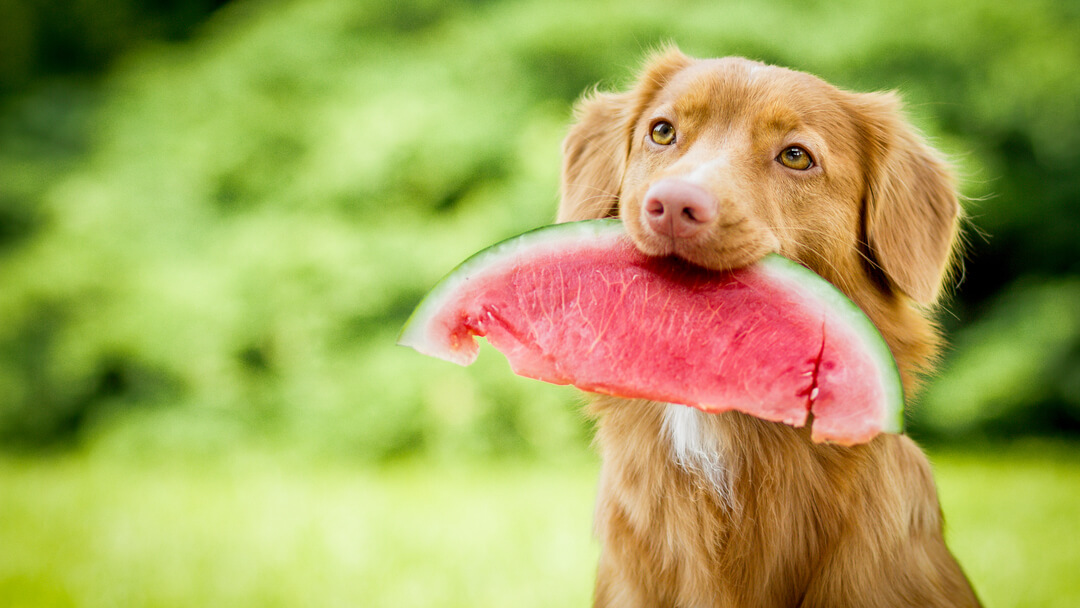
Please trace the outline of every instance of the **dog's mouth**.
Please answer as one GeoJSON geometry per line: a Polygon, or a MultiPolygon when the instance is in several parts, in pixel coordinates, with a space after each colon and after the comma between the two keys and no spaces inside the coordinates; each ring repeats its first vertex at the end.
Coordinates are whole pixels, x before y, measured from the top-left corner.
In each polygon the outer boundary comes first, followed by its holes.
{"type": "Polygon", "coordinates": [[[638,243],[639,250],[648,255],[656,257],[673,257],[696,266],[716,271],[727,271],[751,265],[770,253],[775,251],[775,248],[748,244],[735,244],[729,247],[710,247],[684,241],[676,240],[660,248],[647,248],[638,243]]]}
{"type": "Polygon", "coordinates": [[[693,265],[716,271],[727,271],[751,265],[770,253],[780,252],[779,239],[770,231],[748,217],[723,223],[715,222],[705,230],[691,236],[678,236],[670,234],[659,234],[643,223],[630,221],[623,216],[623,223],[636,247],[643,253],[651,257],[673,257],[693,265]]]}
{"type": "Polygon", "coordinates": [[[779,249],[779,241],[767,227],[739,210],[735,204],[721,200],[708,189],[696,182],[685,178],[671,177],[657,180],[646,188],[640,200],[624,205],[620,211],[620,216],[636,246],[647,255],[655,257],[674,256],[692,264],[712,270],[730,270],[752,264],[766,255],[779,249]]]}

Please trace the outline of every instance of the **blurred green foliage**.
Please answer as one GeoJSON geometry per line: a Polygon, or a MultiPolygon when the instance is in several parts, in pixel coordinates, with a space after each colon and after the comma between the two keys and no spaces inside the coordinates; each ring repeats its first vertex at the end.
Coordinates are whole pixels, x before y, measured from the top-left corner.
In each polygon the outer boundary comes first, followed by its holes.
{"type": "Polygon", "coordinates": [[[44,76],[68,76],[100,72],[109,62],[129,48],[141,42],[156,40],[184,40],[204,17],[225,0],[158,0],[154,2],[140,2],[133,0],[0,0],[0,92],[7,93],[29,85],[44,76]]]}
{"type": "Polygon", "coordinates": [[[574,99],[597,83],[609,89],[627,84],[645,52],[667,40],[698,56],[740,54],[813,72],[844,87],[863,90],[899,88],[914,119],[959,166],[972,220],[967,269],[945,323],[957,338],[942,375],[913,413],[913,433],[928,435],[1077,431],[1080,426],[1080,299],[1077,292],[1080,252],[1080,9],[1072,2],[947,1],[794,3],[374,1],[309,0],[230,3],[208,15],[215,2],[163,3],[155,10],[98,0],[38,4],[2,0],[0,38],[10,48],[0,73],[0,227],[0,444],[30,449],[84,440],[137,449],[222,450],[239,441],[288,440],[309,449],[380,459],[415,453],[557,453],[583,449],[587,432],[572,391],[517,378],[491,350],[465,370],[393,346],[398,328],[425,290],[466,255],[496,240],[552,220],[556,201],[559,149],[574,99]]]}

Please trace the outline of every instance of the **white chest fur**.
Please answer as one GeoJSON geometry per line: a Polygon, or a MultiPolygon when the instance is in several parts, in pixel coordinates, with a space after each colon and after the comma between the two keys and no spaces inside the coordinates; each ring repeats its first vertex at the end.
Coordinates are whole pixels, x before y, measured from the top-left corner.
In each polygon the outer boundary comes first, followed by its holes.
{"type": "Polygon", "coordinates": [[[668,404],[664,414],[663,431],[671,446],[671,454],[674,461],[690,474],[702,477],[716,492],[722,503],[733,510],[736,506],[732,490],[732,473],[729,460],[726,456],[726,439],[723,426],[714,414],[708,414],[694,408],[677,404],[668,404]]]}

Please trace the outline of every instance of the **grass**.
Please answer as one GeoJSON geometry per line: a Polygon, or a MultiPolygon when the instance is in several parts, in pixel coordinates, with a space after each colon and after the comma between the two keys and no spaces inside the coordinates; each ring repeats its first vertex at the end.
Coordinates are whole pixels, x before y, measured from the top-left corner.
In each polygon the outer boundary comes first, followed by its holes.
{"type": "MultiPolygon", "coordinates": [[[[0,599],[8,607],[368,606],[588,606],[597,548],[590,535],[596,464],[505,463],[476,465],[419,463],[375,470],[343,463],[316,463],[261,456],[235,456],[215,462],[132,462],[110,457],[79,455],[52,459],[0,459],[0,599]]],[[[952,546],[988,606],[1074,606],[1080,604],[1080,516],[1080,448],[1040,445],[973,452],[933,454],[952,546]]]]}
{"type": "Polygon", "coordinates": [[[946,521],[947,540],[988,607],[1080,607],[1080,481],[1080,448],[1029,444],[1006,449],[988,448],[981,453],[953,453],[932,455],[946,521]]]}
{"type": "Polygon", "coordinates": [[[415,465],[377,471],[335,465],[285,464],[264,458],[240,458],[217,464],[196,463],[143,465],[89,457],[50,461],[3,462],[0,466],[0,601],[5,606],[138,606],[155,607],[228,606],[399,607],[422,606],[562,606],[588,603],[595,552],[590,535],[590,497],[594,481],[591,469],[559,470],[531,466],[437,467],[415,465]]]}

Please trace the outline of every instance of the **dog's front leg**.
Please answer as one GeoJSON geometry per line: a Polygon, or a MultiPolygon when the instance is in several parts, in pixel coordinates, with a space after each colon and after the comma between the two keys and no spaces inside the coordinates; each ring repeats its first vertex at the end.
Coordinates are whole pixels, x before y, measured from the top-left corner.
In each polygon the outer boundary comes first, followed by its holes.
{"type": "Polygon", "coordinates": [[[598,567],[593,602],[594,608],[647,608],[662,607],[667,605],[647,583],[648,577],[642,576],[638,569],[626,564],[616,563],[606,551],[601,556],[598,567]]]}

